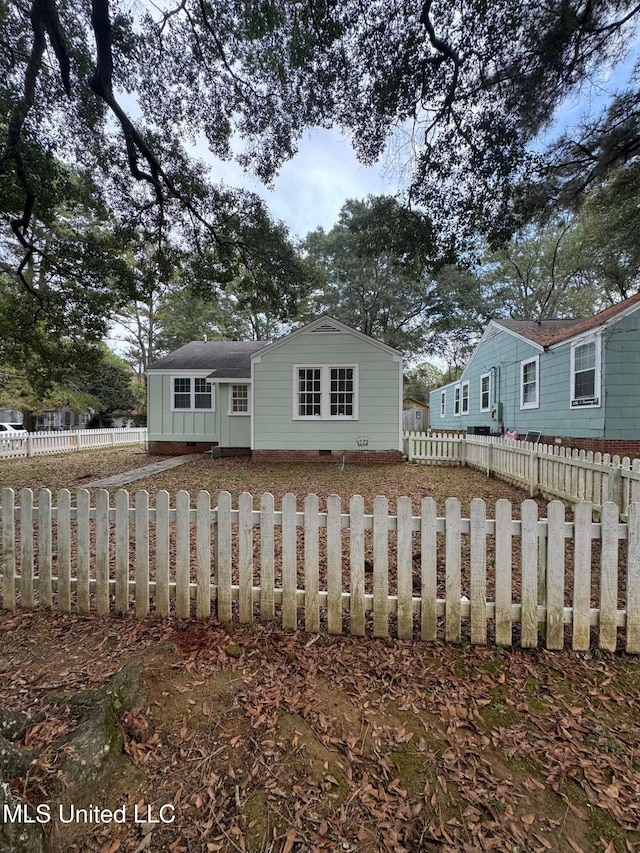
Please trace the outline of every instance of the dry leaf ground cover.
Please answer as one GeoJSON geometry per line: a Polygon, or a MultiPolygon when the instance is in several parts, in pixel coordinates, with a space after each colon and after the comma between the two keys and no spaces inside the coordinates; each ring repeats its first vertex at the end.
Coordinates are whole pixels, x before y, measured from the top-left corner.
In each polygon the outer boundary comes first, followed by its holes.
{"type": "Polygon", "coordinates": [[[637,661],[623,656],[492,649],[275,633],[265,628],[224,630],[212,623],[156,623],[68,616],[4,614],[0,636],[0,704],[46,715],[25,737],[36,757],[25,777],[11,780],[12,787],[36,805],[74,802],[76,807],[125,808],[154,816],[168,803],[176,820],[170,824],[132,823],[64,826],[55,821],[46,826],[52,853],[107,853],[240,851],[290,853],[325,851],[456,853],[460,851],[634,851],[640,843],[640,763],[640,671],[637,661]],[[55,693],[96,689],[134,658],[142,661],[144,695],[138,707],[119,716],[119,745],[92,786],[71,795],[61,784],[65,754],[50,745],[78,723],[66,705],[49,701],[55,693]]]}

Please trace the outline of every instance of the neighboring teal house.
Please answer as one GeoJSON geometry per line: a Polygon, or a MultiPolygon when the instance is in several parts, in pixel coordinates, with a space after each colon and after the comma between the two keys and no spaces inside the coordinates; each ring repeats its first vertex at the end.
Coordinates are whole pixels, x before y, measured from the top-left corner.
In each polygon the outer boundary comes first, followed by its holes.
{"type": "Polygon", "coordinates": [[[227,455],[251,452],[256,459],[330,459],[400,461],[403,437],[401,432],[402,354],[328,316],[324,316],[272,343],[249,341],[192,342],[153,363],[148,370],[148,435],[150,452],[168,454],[214,450],[214,454],[227,455]]]}
{"type": "Polygon", "coordinates": [[[542,440],[605,452],[637,454],[640,450],[640,293],[585,320],[545,320],[541,321],[491,320],[459,380],[430,393],[430,423],[433,430],[464,430],[468,433],[501,433],[516,430],[519,438],[540,434],[542,440]]]}

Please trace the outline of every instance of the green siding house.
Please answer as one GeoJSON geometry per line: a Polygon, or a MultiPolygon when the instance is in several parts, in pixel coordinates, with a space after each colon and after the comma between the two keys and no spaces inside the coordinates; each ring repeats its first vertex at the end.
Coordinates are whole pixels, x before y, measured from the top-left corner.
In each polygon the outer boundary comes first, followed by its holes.
{"type": "Polygon", "coordinates": [[[153,363],[148,370],[148,432],[150,452],[168,454],[214,450],[214,454],[228,455],[251,452],[254,458],[341,458],[398,461],[401,457],[402,439],[401,430],[402,354],[326,315],[272,343],[249,341],[192,342],[153,363]]]}
{"type": "Polygon", "coordinates": [[[549,320],[537,321],[491,320],[460,379],[432,392],[430,396],[431,427],[434,431],[463,430],[470,433],[506,434],[516,432],[521,439],[528,434],[540,434],[543,440],[611,453],[640,451],[640,293],[585,320],[549,320]]]}

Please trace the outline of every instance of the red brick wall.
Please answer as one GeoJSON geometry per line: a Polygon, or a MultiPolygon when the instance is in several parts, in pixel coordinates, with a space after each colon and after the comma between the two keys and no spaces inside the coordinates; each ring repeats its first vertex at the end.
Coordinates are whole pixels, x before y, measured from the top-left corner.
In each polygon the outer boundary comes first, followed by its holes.
{"type": "Polygon", "coordinates": [[[549,436],[542,436],[540,440],[541,443],[555,446],[576,448],[580,450],[590,451],[604,453],[608,453],[612,456],[617,455],[621,457],[640,458],[640,440],[622,440],[568,437],[566,436],[559,437],[549,436]]]}
{"type": "Polygon", "coordinates": [[[251,457],[254,461],[277,462],[288,462],[309,461],[334,463],[344,461],[350,463],[366,463],[371,464],[394,463],[402,462],[402,452],[395,450],[372,451],[334,450],[326,453],[316,450],[254,450],[251,457]]]}
{"type": "Polygon", "coordinates": [[[212,446],[217,446],[216,442],[191,442],[169,441],[150,441],[148,444],[148,450],[150,454],[159,455],[174,456],[203,453],[211,450],[212,446]]]}
{"type": "Polygon", "coordinates": [[[209,452],[214,447],[214,456],[251,456],[254,461],[278,462],[301,461],[334,462],[341,462],[343,458],[347,462],[377,464],[402,462],[402,453],[396,450],[374,451],[342,451],[334,450],[324,454],[318,450],[259,450],[251,452],[249,448],[222,448],[210,442],[149,441],[149,454],[172,456],[209,452]]]}

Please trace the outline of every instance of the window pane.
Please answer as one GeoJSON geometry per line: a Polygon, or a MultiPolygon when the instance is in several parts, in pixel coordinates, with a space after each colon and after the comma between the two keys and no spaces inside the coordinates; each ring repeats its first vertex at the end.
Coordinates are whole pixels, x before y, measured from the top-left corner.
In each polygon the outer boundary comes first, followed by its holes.
{"type": "Polygon", "coordinates": [[[575,375],[575,399],[586,398],[595,398],[595,369],[578,372],[575,375]]]}
{"type": "Polygon", "coordinates": [[[191,409],[191,379],[182,377],[180,378],[174,378],[174,409],[191,409]]]}
{"type": "Polygon", "coordinates": [[[244,385],[232,385],[232,412],[239,413],[248,412],[248,386],[244,385]]]}
{"type": "Polygon", "coordinates": [[[330,415],[334,416],[353,417],[353,368],[331,368],[330,373],[330,415]]]}
{"type": "Polygon", "coordinates": [[[490,405],[490,397],[489,390],[490,376],[483,376],[481,379],[481,409],[488,409],[490,405]]]}
{"type": "Polygon", "coordinates": [[[590,369],[595,369],[595,365],[596,349],[595,342],[594,342],[576,347],[575,352],[575,372],[590,369]]]}
{"type": "Polygon", "coordinates": [[[210,382],[203,378],[197,378],[194,380],[195,398],[195,409],[212,409],[212,387],[210,382]]]}
{"type": "Polygon", "coordinates": [[[321,372],[320,368],[300,368],[298,374],[298,415],[304,417],[318,417],[321,413],[321,372]]]}
{"type": "Polygon", "coordinates": [[[523,403],[535,403],[537,396],[537,363],[532,361],[524,365],[522,370],[523,388],[523,403]]]}

